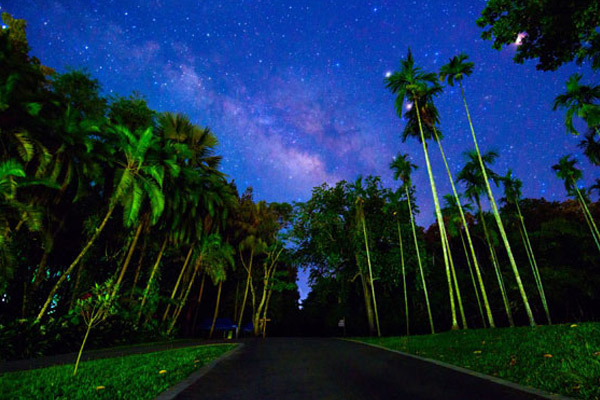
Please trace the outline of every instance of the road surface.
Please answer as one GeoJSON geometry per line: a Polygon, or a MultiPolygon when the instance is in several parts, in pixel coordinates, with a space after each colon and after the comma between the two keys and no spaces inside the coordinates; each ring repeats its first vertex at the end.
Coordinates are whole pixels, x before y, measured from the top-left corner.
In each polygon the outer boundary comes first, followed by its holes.
{"type": "Polygon", "coordinates": [[[491,399],[537,399],[541,397],[447,368],[387,351],[352,342],[325,338],[270,338],[246,341],[244,347],[219,363],[205,375],[177,396],[177,400],[207,399],[252,400],[322,399],[329,400],[422,399],[491,399]]]}

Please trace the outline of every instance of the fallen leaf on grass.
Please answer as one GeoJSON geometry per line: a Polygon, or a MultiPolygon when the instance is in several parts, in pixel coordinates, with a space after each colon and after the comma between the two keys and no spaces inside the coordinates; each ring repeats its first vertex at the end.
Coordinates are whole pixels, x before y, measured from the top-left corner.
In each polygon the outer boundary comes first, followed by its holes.
{"type": "Polygon", "coordinates": [[[167,372],[167,370],[161,370],[160,369],[159,374],[166,374],[167,372]]]}
{"type": "Polygon", "coordinates": [[[570,325],[571,328],[577,327],[579,325],[575,324],[570,325]]]}
{"type": "Polygon", "coordinates": [[[476,350],[472,352],[475,354],[480,354],[483,352],[480,350],[476,350]]]}
{"type": "Polygon", "coordinates": [[[543,357],[546,358],[551,358],[554,356],[551,354],[544,354],[543,357]]]}
{"type": "Polygon", "coordinates": [[[105,386],[97,386],[96,389],[97,391],[102,390],[106,389],[105,388],[105,386]]]}

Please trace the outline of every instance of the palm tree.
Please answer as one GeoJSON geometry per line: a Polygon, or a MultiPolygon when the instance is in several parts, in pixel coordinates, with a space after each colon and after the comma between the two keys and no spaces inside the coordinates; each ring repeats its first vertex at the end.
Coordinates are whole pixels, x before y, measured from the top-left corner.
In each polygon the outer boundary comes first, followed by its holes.
{"type": "Polygon", "coordinates": [[[463,53],[452,58],[449,63],[443,66],[440,71],[440,76],[442,80],[447,80],[449,85],[453,86],[455,81],[459,82],[460,89],[474,143],[475,149],[483,179],[494,217],[496,221],[503,242],[506,249],[510,264],[514,274],[524,305],[531,326],[535,326],[535,322],[524,287],[522,283],[516,262],[513,254],[492,192],[484,163],[478,145],[462,84],[462,79],[472,73],[474,64],[471,62],[466,62],[468,56],[463,53]]]}
{"type": "Polygon", "coordinates": [[[596,136],[593,130],[590,129],[584,137],[584,139],[580,142],[578,146],[583,149],[584,154],[593,165],[600,166],[600,140],[596,136]]]}
{"type": "Polygon", "coordinates": [[[109,200],[108,208],[100,224],[96,229],[76,258],[62,274],[50,292],[36,319],[37,322],[44,316],[57,291],[92,246],[104,228],[119,203],[123,204],[123,217],[125,222],[131,222],[136,220],[143,200],[145,196],[149,197],[154,215],[160,215],[164,207],[164,197],[161,190],[162,184],[163,170],[155,165],[149,164],[145,161],[149,151],[156,141],[151,128],[139,132],[133,133],[121,126],[115,126],[109,131],[115,142],[115,151],[120,153],[116,163],[117,167],[113,192],[109,200]]]}
{"type": "Polygon", "coordinates": [[[568,194],[572,196],[575,196],[582,210],[595,242],[600,252],[600,233],[596,225],[587,205],[587,201],[584,195],[578,187],[577,183],[582,177],[582,171],[575,167],[577,160],[568,155],[560,158],[558,163],[552,166],[558,178],[562,179],[568,194]]]}
{"type": "Polygon", "coordinates": [[[429,297],[419,249],[414,218],[412,210],[411,201],[410,190],[412,190],[411,175],[412,171],[416,169],[416,165],[410,162],[408,154],[398,154],[390,165],[390,167],[394,173],[394,180],[402,179],[404,190],[405,190],[411,225],[417,259],[427,308],[431,332],[433,334],[435,333],[429,297]]]}
{"type": "MultiPolygon", "coordinates": [[[[514,322],[507,295],[502,274],[495,250],[490,231],[487,226],[486,219],[481,206],[481,197],[485,191],[483,179],[479,165],[478,157],[475,151],[472,150],[464,153],[467,159],[467,162],[457,176],[457,182],[462,182],[465,186],[465,193],[468,198],[476,203],[478,211],[479,219],[483,229],[484,235],[490,254],[490,258],[492,262],[502,297],[505,309],[510,326],[514,326],[514,322]]],[[[482,156],[486,170],[486,174],[497,184],[499,177],[496,173],[491,170],[487,165],[493,163],[498,156],[497,152],[489,151],[482,156]]]]}
{"type": "MultiPolygon", "coordinates": [[[[417,119],[419,138],[423,148],[435,209],[437,221],[441,236],[445,236],[445,229],[441,209],[439,202],[433,174],[427,149],[426,139],[420,114],[420,107],[427,105],[427,101],[423,101],[424,92],[427,92],[430,96],[433,88],[438,92],[442,90],[438,83],[436,73],[424,73],[421,68],[415,66],[414,60],[409,49],[406,59],[401,61],[401,70],[394,73],[386,79],[386,86],[396,97],[395,105],[397,113],[401,117],[405,99],[414,106],[417,119]]],[[[449,292],[452,323],[452,329],[458,329],[458,325],[453,293],[449,259],[447,249],[443,243],[442,248],[449,292]]],[[[405,133],[410,128],[411,135],[414,135],[418,132],[412,128],[412,124],[408,124],[405,128],[405,133]]]]}
{"type": "MultiPolygon", "coordinates": [[[[433,98],[437,93],[436,88],[424,91],[423,101],[427,103],[421,107],[421,113],[424,121],[423,126],[429,137],[433,137],[438,145],[452,189],[455,202],[459,214],[466,234],[470,249],[483,298],[490,327],[495,326],[484,283],[481,274],[478,261],[475,252],[466,218],[462,209],[460,198],[455,185],[441,142],[442,136],[436,125],[439,121],[439,114],[433,102],[433,98]]],[[[460,308],[462,311],[462,302],[458,282],[454,281],[460,308]]],[[[451,267],[453,266],[452,256],[450,257],[451,267]]],[[[453,276],[456,276],[454,269],[452,267],[453,276]]],[[[410,109],[407,114],[410,114],[414,109],[410,109]]],[[[446,241],[449,248],[449,242],[447,236],[446,241]]],[[[448,248],[449,253],[452,251],[448,248]]],[[[460,315],[464,315],[463,311],[460,315]]]]}
{"type": "Polygon", "coordinates": [[[600,86],[581,85],[582,74],[576,73],[569,77],[567,84],[567,92],[556,97],[553,104],[553,111],[559,108],[567,110],[566,114],[565,123],[568,133],[578,135],[579,133],[575,128],[573,124],[573,116],[581,117],[587,124],[589,128],[595,130],[596,133],[600,135],[600,121],[598,121],[598,114],[600,111],[600,105],[594,103],[600,100],[600,86]]]}
{"type": "Polygon", "coordinates": [[[546,315],[549,324],[551,324],[551,319],[543,285],[533,250],[523,216],[521,212],[519,204],[521,197],[521,193],[522,182],[512,175],[512,171],[509,169],[506,176],[502,177],[502,181],[504,186],[505,199],[506,203],[515,205],[520,226],[520,232],[524,245],[532,270],[533,275],[535,280],[546,315]]]}

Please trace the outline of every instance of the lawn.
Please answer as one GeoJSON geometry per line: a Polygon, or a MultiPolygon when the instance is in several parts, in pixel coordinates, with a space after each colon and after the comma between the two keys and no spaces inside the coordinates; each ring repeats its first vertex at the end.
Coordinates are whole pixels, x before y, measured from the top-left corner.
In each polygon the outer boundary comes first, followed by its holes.
{"type": "Polygon", "coordinates": [[[372,338],[360,338],[361,341],[441,361],[539,389],[576,398],[589,399],[600,399],[600,323],[582,323],[576,324],[530,327],[483,329],[447,332],[433,335],[402,337],[372,338]]]}
{"type": "Polygon", "coordinates": [[[77,375],[73,377],[73,364],[56,366],[32,370],[7,373],[0,375],[0,398],[7,399],[152,399],[165,390],[186,378],[193,372],[234,348],[236,344],[224,344],[220,345],[205,345],[113,358],[108,358],[80,363],[77,375]]]}

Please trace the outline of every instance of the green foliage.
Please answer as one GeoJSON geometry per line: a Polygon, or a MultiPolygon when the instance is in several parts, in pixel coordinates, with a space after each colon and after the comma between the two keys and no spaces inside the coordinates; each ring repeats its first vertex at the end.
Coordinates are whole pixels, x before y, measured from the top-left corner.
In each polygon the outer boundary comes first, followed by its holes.
{"type": "Polygon", "coordinates": [[[600,34],[598,30],[600,23],[600,4],[594,0],[567,1],[561,0],[521,0],[517,1],[505,0],[489,0],[476,24],[483,29],[482,39],[493,40],[493,48],[499,50],[520,40],[520,44],[517,46],[514,61],[520,63],[530,59],[538,59],[537,70],[555,70],[562,65],[576,59],[579,64],[589,59],[594,69],[600,69],[600,34]]]}
{"type": "Polygon", "coordinates": [[[70,364],[19,372],[6,373],[0,376],[0,397],[16,399],[39,399],[58,398],[81,399],[97,398],[102,399],[152,399],[165,390],[183,380],[193,372],[234,348],[233,343],[224,345],[198,346],[137,355],[83,362],[79,374],[73,377],[71,372],[74,365],[70,364]]]}

